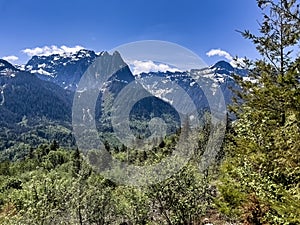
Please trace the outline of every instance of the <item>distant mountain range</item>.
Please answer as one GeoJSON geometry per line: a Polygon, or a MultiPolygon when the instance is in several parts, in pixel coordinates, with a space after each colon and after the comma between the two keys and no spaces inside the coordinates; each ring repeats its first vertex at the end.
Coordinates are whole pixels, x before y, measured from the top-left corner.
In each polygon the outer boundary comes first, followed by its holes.
{"type": "MultiPolygon", "coordinates": [[[[235,68],[229,63],[225,61],[219,61],[213,66],[199,70],[194,70],[182,72],[153,72],[140,74],[140,76],[134,76],[128,69],[124,72],[118,71],[118,81],[125,80],[129,82],[136,80],[140,82],[146,90],[155,96],[168,102],[173,102],[172,96],[174,97],[172,90],[174,87],[174,83],[178,85],[188,92],[190,96],[195,102],[197,108],[202,109],[208,107],[208,106],[203,97],[204,95],[196,84],[207,84],[207,88],[214,92],[213,87],[219,86],[223,92],[225,100],[228,105],[231,101],[232,93],[229,89],[229,86],[236,87],[232,74],[240,75],[244,77],[247,76],[247,71],[243,69],[235,68]],[[154,82],[155,77],[159,77],[161,82],[154,82]]],[[[95,53],[94,51],[82,49],[75,53],[67,54],[55,54],[47,56],[34,56],[23,66],[17,66],[21,70],[33,74],[43,80],[53,82],[66,90],[75,91],[81,78],[87,69],[96,59],[103,58],[109,58],[110,56],[107,52],[95,53]]],[[[120,58],[114,60],[119,63],[123,62],[122,57],[118,54],[114,56],[120,58]]]]}
{"type": "MultiPolygon", "coordinates": [[[[138,114],[133,119],[143,118],[150,121],[149,115],[154,111],[171,115],[169,121],[173,126],[178,125],[178,115],[170,105],[176,101],[178,88],[184,90],[192,100],[199,111],[210,110],[206,94],[213,95],[216,87],[220,87],[223,93],[226,104],[231,102],[232,93],[228,87],[238,88],[233,78],[232,73],[245,77],[248,75],[246,70],[235,68],[225,61],[221,61],[210,67],[201,69],[182,72],[156,72],[144,73],[134,76],[118,52],[111,55],[106,52],[102,52],[98,54],[93,51],[83,49],[75,53],[69,54],[42,56],[34,56],[24,65],[15,66],[4,60],[0,60],[0,150],[9,149],[14,152],[17,144],[9,139],[15,136],[19,147],[20,142],[32,144],[29,140],[33,137],[35,145],[50,138],[55,138],[54,134],[49,134],[49,126],[56,125],[62,130],[61,135],[55,139],[66,142],[70,145],[74,144],[71,135],[71,115],[73,97],[80,80],[89,67],[99,59],[107,68],[121,68],[106,81],[100,85],[99,95],[102,96],[106,92],[110,93],[110,98],[116,98],[117,94],[127,85],[132,82],[137,82],[143,87],[145,92],[151,93],[153,97],[147,99],[136,105],[132,111],[138,114]],[[35,132],[42,123],[45,129],[39,133],[35,132]],[[67,134],[68,139],[64,138],[67,134]],[[205,94],[202,89],[206,90],[205,94]]],[[[96,113],[99,130],[106,132],[112,131],[109,119],[110,113],[106,106],[109,99],[105,98],[98,102],[96,113]]],[[[96,77],[102,74],[90,78],[90,82],[95,84],[102,80],[96,77]]]]}

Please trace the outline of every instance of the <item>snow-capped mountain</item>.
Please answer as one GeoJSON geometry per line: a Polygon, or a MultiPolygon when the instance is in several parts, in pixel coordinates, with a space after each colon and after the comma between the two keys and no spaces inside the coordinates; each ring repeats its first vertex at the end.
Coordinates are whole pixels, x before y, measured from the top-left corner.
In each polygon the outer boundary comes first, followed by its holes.
{"type": "MultiPolygon", "coordinates": [[[[44,80],[50,81],[68,90],[75,91],[81,78],[92,63],[99,58],[104,60],[100,60],[111,66],[121,66],[122,69],[115,74],[107,81],[102,86],[107,88],[115,93],[123,87],[127,81],[127,83],[136,79],[145,89],[153,95],[161,99],[170,103],[174,102],[178,96],[176,94],[181,87],[195,103],[196,107],[201,109],[209,107],[208,104],[207,95],[213,96],[218,86],[222,91],[227,105],[231,102],[232,92],[228,87],[238,88],[233,78],[232,74],[236,74],[244,77],[247,76],[247,70],[236,68],[226,61],[219,61],[213,66],[201,69],[195,69],[190,71],[164,72],[155,72],[143,73],[134,76],[123,60],[119,53],[110,54],[106,52],[102,52],[98,54],[93,51],[82,49],[75,53],[65,54],[55,54],[47,56],[33,56],[24,67],[25,70],[33,74],[44,80]]],[[[91,83],[96,83],[102,79],[98,79],[98,81],[93,80],[91,83]]]]}
{"type": "Polygon", "coordinates": [[[0,59],[0,77],[1,75],[4,76],[13,76],[11,77],[15,76],[16,73],[20,71],[10,63],[2,59],[0,59]]]}
{"type": "MultiPolygon", "coordinates": [[[[213,66],[201,69],[194,69],[189,71],[163,72],[155,72],[143,73],[134,76],[118,52],[111,54],[107,52],[102,52],[98,54],[90,50],[81,49],[78,52],[66,54],[55,54],[47,56],[33,56],[22,69],[32,74],[43,80],[52,82],[67,90],[76,91],[80,80],[89,67],[95,62],[96,68],[94,74],[90,73],[89,82],[93,85],[101,83],[102,93],[106,90],[116,94],[125,86],[129,83],[135,80],[141,84],[143,88],[154,96],[172,104],[177,101],[186,101],[181,98],[180,90],[183,90],[192,100],[198,109],[210,108],[208,98],[215,95],[217,88],[222,91],[226,104],[231,104],[232,92],[229,88],[238,88],[233,78],[233,74],[239,75],[243,77],[247,76],[246,70],[233,67],[230,63],[223,61],[219,61],[213,66]],[[103,80],[103,74],[101,68],[109,71],[113,68],[116,72],[107,80],[103,80]],[[97,60],[103,64],[98,65],[97,60]]],[[[3,60],[0,60],[0,74],[9,74],[14,76],[20,70],[3,60]]]]}
{"type": "Polygon", "coordinates": [[[47,56],[33,56],[27,63],[24,68],[24,70],[36,75],[41,79],[53,82],[66,89],[71,90],[75,90],[80,79],[83,74],[95,59],[99,56],[93,51],[82,49],[75,53],[66,54],[55,54],[47,56]]]}
{"type": "MultiPolygon", "coordinates": [[[[33,56],[24,67],[24,70],[37,75],[39,78],[53,82],[66,89],[75,90],[80,79],[89,66],[94,62],[97,57],[109,57],[108,52],[102,52],[98,54],[93,51],[82,49],[75,53],[65,54],[55,54],[47,56],[33,56]]],[[[167,80],[174,80],[182,82],[186,82],[188,78],[207,78],[221,85],[227,84],[233,80],[231,74],[235,73],[242,76],[247,76],[247,71],[242,69],[235,68],[229,63],[224,61],[220,61],[210,67],[199,70],[193,70],[186,72],[167,72],[163,73],[159,72],[142,73],[140,77],[149,77],[158,76],[163,77],[167,80]]],[[[194,82],[190,82],[189,86],[194,82]]]]}
{"type": "Polygon", "coordinates": [[[247,75],[247,71],[243,69],[234,68],[227,62],[221,61],[212,66],[201,69],[194,69],[190,71],[180,72],[157,72],[143,73],[137,76],[138,81],[142,84],[145,89],[155,96],[160,98],[170,103],[174,103],[176,101],[183,101],[177,93],[181,93],[180,89],[184,90],[193,101],[197,108],[202,110],[210,107],[208,98],[213,99],[216,93],[217,88],[222,91],[224,98],[226,104],[230,104],[233,94],[230,88],[239,88],[234,80],[233,74],[239,75],[243,77],[247,75]]]}

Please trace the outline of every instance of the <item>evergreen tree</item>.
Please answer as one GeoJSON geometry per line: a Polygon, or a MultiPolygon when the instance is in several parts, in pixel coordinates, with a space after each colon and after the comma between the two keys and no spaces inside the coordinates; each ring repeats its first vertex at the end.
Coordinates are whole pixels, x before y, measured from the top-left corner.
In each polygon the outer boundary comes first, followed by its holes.
{"type": "Polygon", "coordinates": [[[111,151],[111,148],[109,142],[106,140],[105,139],[104,146],[106,151],[109,152],[111,151]]]}
{"type": "Polygon", "coordinates": [[[219,188],[222,194],[218,203],[222,211],[235,216],[246,224],[300,224],[300,189],[299,185],[300,177],[300,169],[299,165],[300,155],[300,79],[299,74],[300,62],[299,53],[300,27],[299,4],[296,0],[281,0],[277,1],[265,0],[257,0],[258,5],[263,11],[263,20],[260,26],[260,35],[253,34],[249,31],[242,32],[243,36],[253,42],[262,57],[254,62],[246,61],[252,80],[244,80],[239,77],[235,78],[243,90],[236,92],[235,102],[230,109],[237,115],[237,121],[233,124],[226,143],[227,156],[222,168],[222,183],[219,188]]]}
{"type": "Polygon", "coordinates": [[[50,144],[50,150],[55,151],[58,149],[59,149],[59,145],[57,141],[56,140],[52,140],[54,141],[50,144]]]}
{"type": "Polygon", "coordinates": [[[80,154],[80,152],[78,148],[76,148],[76,149],[72,156],[72,172],[73,176],[76,176],[74,177],[78,176],[79,173],[81,169],[81,163],[82,165],[80,154]]]}

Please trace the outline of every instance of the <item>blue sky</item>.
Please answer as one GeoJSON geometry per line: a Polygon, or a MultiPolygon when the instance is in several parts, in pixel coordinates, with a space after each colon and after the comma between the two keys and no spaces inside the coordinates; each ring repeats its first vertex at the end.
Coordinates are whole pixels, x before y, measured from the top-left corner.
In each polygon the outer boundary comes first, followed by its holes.
{"type": "MultiPolygon", "coordinates": [[[[15,63],[23,63],[30,57],[21,50],[54,45],[59,47],[64,45],[69,47],[80,46],[97,51],[109,50],[125,43],[142,40],[160,40],[173,42],[188,48],[200,56],[206,63],[211,64],[221,59],[230,58],[226,53],[232,56],[255,58],[257,54],[255,48],[249,41],[244,39],[234,30],[241,30],[248,29],[256,33],[261,15],[254,0],[165,0],[73,0],[69,1],[47,0],[0,0],[0,18],[1,24],[0,47],[0,57],[15,56],[19,58],[15,63]],[[209,58],[206,53],[213,49],[220,49],[225,52],[217,51],[213,52],[209,58]],[[221,53],[225,56],[215,56],[221,53]]],[[[9,58],[13,61],[13,57],[9,58]]]]}

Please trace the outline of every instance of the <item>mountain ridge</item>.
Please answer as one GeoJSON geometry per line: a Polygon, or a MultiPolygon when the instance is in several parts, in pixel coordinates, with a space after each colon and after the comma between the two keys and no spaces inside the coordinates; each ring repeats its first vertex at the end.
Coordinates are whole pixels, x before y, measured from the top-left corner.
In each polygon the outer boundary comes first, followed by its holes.
{"type": "Polygon", "coordinates": [[[77,90],[79,82],[85,73],[89,87],[95,86],[99,95],[95,114],[97,128],[99,132],[110,133],[114,132],[110,121],[113,101],[127,84],[139,84],[141,89],[137,89],[132,91],[134,96],[139,96],[141,90],[145,95],[152,96],[136,103],[132,110],[135,115],[130,115],[131,120],[138,130],[148,134],[147,122],[153,118],[149,115],[160,113],[162,117],[167,119],[169,126],[168,130],[175,131],[179,127],[178,115],[174,110],[173,103],[184,106],[185,101],[176,91],[181,88],[192,101],[200,114],[207,110],[210,110],[207,97],[214,95],[215,88],[218,87],[222,90],[226,104],[230,104],[232,95],[229,87],[237,87],[231,74],[242,71],[241,76],[245,76],[244,71],[231,67],[229,63],[224,61],[206,68],[182,72],[157,72],[143,73],[135,77],[118,52],[111,54],[105,51],[98,53],[88,50],[82,50],[76,53],[67,55],[33,56],[23,68],[14,66],[5,60],[0,60],[0,121],[1,125],[0,132],[0,150],[9,149],[7,157],[13,157],[15,151],[24,150],[19,144],[24,142],[27,146],[40,144],[50,140],[56,139],[64,146],[75,146],[74,139],[72,135],[71,117],[73,97],[77,90]],[[46,71],[49,75],[38,73],[39,68],[46,71]],[[97,65],[98,60],[104,64],[97,65]],[[116,71],[110,75],[108,71],[116,71]],[[101,76],[107,75],[108,80],[101,76]],[[59,130],[53,131],[53,126],[59,130]],[[11,138],[7,137],[8,132],[11,138]],[[12,139],[16,141],[6,141],[12,139]]]}

